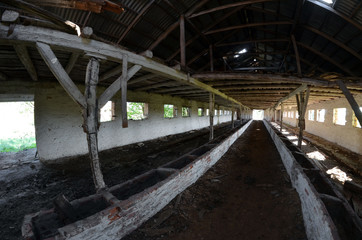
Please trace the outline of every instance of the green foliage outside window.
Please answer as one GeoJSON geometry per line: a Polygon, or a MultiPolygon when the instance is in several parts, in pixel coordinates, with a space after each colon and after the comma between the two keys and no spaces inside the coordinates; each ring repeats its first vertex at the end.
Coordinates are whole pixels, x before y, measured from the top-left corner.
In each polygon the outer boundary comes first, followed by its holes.
{"type": "Polygon", "coordinates": [[[147,118],[147,104],[138,102],[127,102],[127,117],[128,119],[137,120],[141,120],[147,118]]]}
{"type": "Polygon", "coordinates": [[[173,118],[174,116],[174,105],[166,104],[164,106],[164,118],[173,118]]]}
{"type": "Polygon", "coordinates": [[[188,107],[182,107],[182,117],[190,117],[190,108],[188,107]]]}

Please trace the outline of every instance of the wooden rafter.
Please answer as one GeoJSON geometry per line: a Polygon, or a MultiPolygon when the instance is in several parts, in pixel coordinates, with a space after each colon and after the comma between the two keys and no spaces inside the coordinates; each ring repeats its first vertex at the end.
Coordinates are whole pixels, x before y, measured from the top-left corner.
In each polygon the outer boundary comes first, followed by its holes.
{"type": "Polygon", "coordinates": [[[38,77],[37,72],[31,59],[26,46],[22,44],[17,44],[13,46],[20,60],[26,69],[33,81],[38,81],[38,77]]]}
{"type": "Polygon", "coordinates": [[[102,13],[100,12],[107,11],[112,12],[118,14],[122,13],[125,10],[119,5],[107,0],[27,0],[27,1],[37,5],[40,6],[46,6],[62,8],[68,8],[81,10],[85,11],[89,11],[97,13],[102,13]]]}
{"type": "Polygon", "coordinates": [[[257,43],[274,42],[287,42],[291,40],[288,38],[274,38],[272,39],[257,39],[242,41],[226,43],[220,43],[215,45],[215,47],[233,46],[244,45],[242,44],[257,43]]]}
{"type": "Polygon", "coordinates": [[[238,7],[242,6],[246,6],[252,4],[264,2],[274,1],[276,0],[248,0],[246,1],[245,1],[234,3],[222,5],[211,9],[209,9],[190,15],[190,18],[192,18],[207,14],[218,11],[226,9],[238,7]]]}
{"type": "Polygon", "coordinates": [[[316,55],[317,55],[330,63],[336,66],[343,71],[349,74],[351,75],[349,76],[355,76],[355,74],[345,67],[335,61],[329,57],[315,49],[314,48],[307,45],[303,43],[299,42],[297,42],[297,45],[299,45],[304,48],[312,52],[316,55]]]}
{"type": "Polygon", "coordinates": [[[133,27],[138,23],[141,18],[150,8],[154,2],[156,0],[151,0],[139,13],[128,26],[126,30],[122,33],[121,37],[118,39],[117,44],[119,44],[126,36],[133,27]]]}
{"type": "Polygon", "coordinates": [[[213,34],[217,33],[239,29],[247,28],[252,27],[264,26],[273,25],[291,25],[294,23],[290,21],[276,21],[274,22],[269,22],[251,23],[234,26],[227,27],[218,29],[212,30],[206,32],[205,35],[213,34]]]}
{"type": "Polygon", "coordinates": [[[344,20],[346,21],[361,31],[362,31],[362,25],[357,22],[348,16],[345,15],[336,10],[329,6],[319,1],[313,0],[305,0],[308,1],[310,3],[314,4],[314,5],[319,7],[331,13],[340,17],[344,20]]]}

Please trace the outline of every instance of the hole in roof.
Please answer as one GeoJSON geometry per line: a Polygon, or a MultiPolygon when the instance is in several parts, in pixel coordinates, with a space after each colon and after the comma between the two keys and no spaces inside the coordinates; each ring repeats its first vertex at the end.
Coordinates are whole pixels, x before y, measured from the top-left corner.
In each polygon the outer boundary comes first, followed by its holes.
{"type": "Polygon", "coordinates": [[[237,58],[241,55],[236,54],[238,55],[234,55],[234,58],[237,58]]]}
{"type": "Polygon", "coordinates": [[[329,5],[332,4],[333,4],[333,0],[319,0],[319,1],[329,5]]]}
{"type": "Polygon", "coordinates": [[[247,49],[243,48],[245,49],[240,50],[238,53],[238,54],[242,54],[247,52],[247,49]]]}

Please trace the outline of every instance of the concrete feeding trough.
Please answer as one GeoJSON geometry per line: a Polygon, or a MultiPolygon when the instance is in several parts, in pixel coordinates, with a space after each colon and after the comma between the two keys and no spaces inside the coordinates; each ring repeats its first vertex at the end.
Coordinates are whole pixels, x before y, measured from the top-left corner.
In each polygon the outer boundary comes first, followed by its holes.
{"type": "Polygon", "coordinates": [[[293,186],[298,193],[301,201],[304,223],[308,239],[312,240],[327,239],[339,240],[362,239],[362,222],[343,196],[330,181],[321,170],[319,170],[312,161],[281,133],[264,120],[264,124],[269,132],[278,150],[284,165],[290,177],[293,186]]]}
{"type": "Polygon", "coordinates": [[[201,176],[222,157],[237,138],[239,138],[248,127],[252,121],[249,121],[240,128],[235,129],[192,151],[156,169],[153,169],[126,182],[113,186],[106,191],[93,195],[69,202],[64,197],[56,199],[54,208],[25,216],[22,228],[22,232],[24,239],[28,240],[77,239],[119,239],[131,232],[163,208],[175,197],[196,181],[201,176]]]}

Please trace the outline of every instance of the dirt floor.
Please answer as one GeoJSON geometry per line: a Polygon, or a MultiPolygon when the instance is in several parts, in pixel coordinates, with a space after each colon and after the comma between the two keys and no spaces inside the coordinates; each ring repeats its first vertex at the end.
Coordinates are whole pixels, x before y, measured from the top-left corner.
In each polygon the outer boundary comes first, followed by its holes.
{"type": "Polygon", "coordinates": [[[217,164],[213,167],[193,185],[177,197],[161,211],[135,231],[123,239],[129,240],[148,239],[168,239],[172,240],[185,239],[211,240],[236,239],[268,239],[289,240],[307,239],[305,233],[299,198],[289,181],[279,155],[262,121],[254,121],[243,135],[236,141],[225,155],[221,158],[217,164]]]}
{"type": "MultiPolygon", "coordinates": [[[[65,195],[67,199],[71,201],[75,199],[90,195],[95,193],[94,186],[87,156],[81,156],[76,159],[72,159],[72,162],[61,169],[55,169],[47,167],[42,164],[35,158],[36,150],[35,149],[13,154],[0,154],[0,240],[10,240],[21,239],[21,227],[24,215],[36,212],[42,209],[49,209],[53,207],[52,200],[60,194],[65,195]]],[[[169,136],[146,142],[134,144],[106,151],[100,153],[105,182],[109,187],[125,181],[174,159],[208,142],[209,134],[209,130],[205,128],[200,130],[169,136]]],[[[215,128],[215,136],[219,136],[231,129],[230,124],[223,124],[215,128]]]]}

